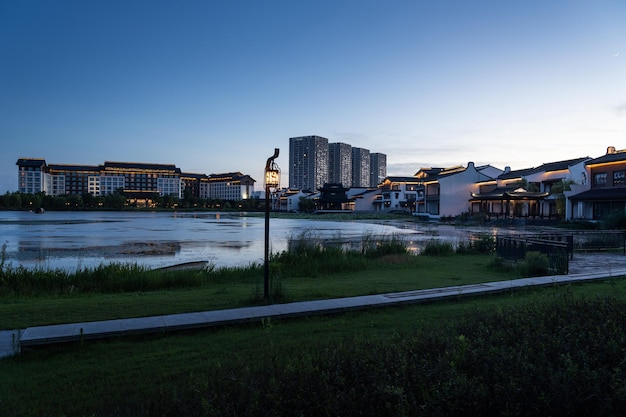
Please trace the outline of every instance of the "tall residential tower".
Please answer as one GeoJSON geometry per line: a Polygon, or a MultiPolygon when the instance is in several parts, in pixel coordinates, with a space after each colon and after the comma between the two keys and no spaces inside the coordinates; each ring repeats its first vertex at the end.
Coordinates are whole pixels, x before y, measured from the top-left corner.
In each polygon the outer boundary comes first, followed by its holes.
{"type": "Polygon", "coordinates": [[[387,175],[386,155],[382,153],[370,153],[370,186],[375,187],[379,185],[384,179],[387,175]]]}
{"type": "Polygon", "coordinates": [[[330,160],[329,169],[329,183],[341,184],[345,187],[350,187],[352,183],[352,145],[337,142],[339,143],[329,143],[329,156],[330,160]]]}
{"type": "Polygon", "coordinates": [[[370,152],[368,149],[353,147],[352,150],[352,187],[370,187],[370,152]]]}
{"type": "Polygon", "coordinates": [[[314,192],[328,182],[329,176],[329,150],[328,139],[318,136],[302,136],[290,138],[289,153],[289,187],[294,189],[307,190],[314,192]]]}

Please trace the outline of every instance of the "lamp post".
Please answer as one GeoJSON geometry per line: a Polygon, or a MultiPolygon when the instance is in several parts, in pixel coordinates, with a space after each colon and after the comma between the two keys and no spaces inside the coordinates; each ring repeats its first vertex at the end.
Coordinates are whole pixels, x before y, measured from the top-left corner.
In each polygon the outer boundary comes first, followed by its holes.
{"type": "Polygon", "coordinates": [[[270,202],[270,188],[277,188],[280,183],[280,171],[274,160],[279,156],[279,149],[275,148],[273,156],[269,157],[267,160],[265,168],[265,224],[264,267],[264,299],[269,301],[269,224],[270,202]]]}

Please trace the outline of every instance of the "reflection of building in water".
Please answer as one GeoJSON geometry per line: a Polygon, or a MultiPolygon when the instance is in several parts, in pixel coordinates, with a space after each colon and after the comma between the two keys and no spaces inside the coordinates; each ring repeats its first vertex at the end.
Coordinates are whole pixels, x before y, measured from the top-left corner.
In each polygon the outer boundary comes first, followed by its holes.
{"type": "Polygon", "coordinates": [[[90,194],[94,196],[104,196],[122,192],[126,197],[137,201],[150,199],[156,195],[181,198],[188,196],[207,198],[240,200],[251,198],[255,181],[251,177],[240,172],[223,174],[213,174],[209,176],[205,174],[184,173],[173,164],[161,164],[106,161],[103,165],[85,165],[49,164],[41,158],[22,158],[17,161],[18,171],[18,188],[20,192],[27,193],[44,192],[48,195],[54,196],[90,194]]]}
{"type": "Polygon", "coordinates": [[[173,256],[181,252],[182,246],[181,242],[174,241],[154,242],[126,242],[122,244],[99,246],[85,246],[67,247],[55,246],[53,242],[43,241],[38,242],[30,241],[19,241],[16,259],[21,260],[44,260],[50,257],[75,257],[79,256],[92,257],[101,257],[106,258],[110,257],[161,256],[173,256]]]}

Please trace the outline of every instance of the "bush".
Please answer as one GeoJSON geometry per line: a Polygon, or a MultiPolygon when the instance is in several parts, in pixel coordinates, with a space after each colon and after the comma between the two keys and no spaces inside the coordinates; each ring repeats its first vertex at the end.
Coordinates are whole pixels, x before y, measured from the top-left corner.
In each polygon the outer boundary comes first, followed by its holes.
{"type": "Polygon", "coordinates": [[[525,254],[524,262],[520,266],[523,276],[530,277],[548,275],[550,270],[549,265],[549,260],[547,255],[534,251],[530,251],[525,254]]]}

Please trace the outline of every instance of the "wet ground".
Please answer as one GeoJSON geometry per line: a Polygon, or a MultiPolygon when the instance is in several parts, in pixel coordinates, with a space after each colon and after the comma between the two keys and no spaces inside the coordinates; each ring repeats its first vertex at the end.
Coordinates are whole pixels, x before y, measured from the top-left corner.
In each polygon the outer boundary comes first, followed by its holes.
{"type": "Polygon", "coordinates": [[[611,271],[626,269],[626,255],[620,252],[621,253],[575,253],[569,264],[569,273],[572,274],[591,273],[608,272],[611,277],[613,275],[611,271]]]}

